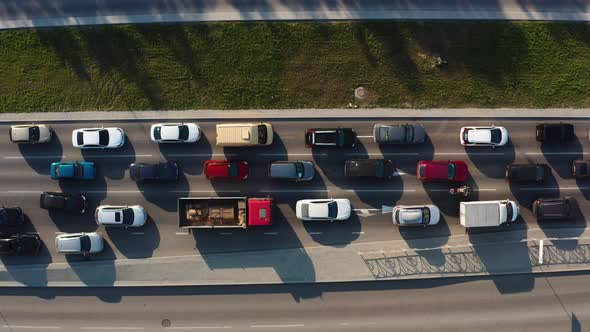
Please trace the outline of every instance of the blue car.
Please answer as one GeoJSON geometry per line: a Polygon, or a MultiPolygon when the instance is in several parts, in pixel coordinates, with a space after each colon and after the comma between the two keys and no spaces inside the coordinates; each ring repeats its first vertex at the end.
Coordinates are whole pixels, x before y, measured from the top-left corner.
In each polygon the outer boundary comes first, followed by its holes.
{"type": "Polygon", "coordinates": [[[89,180],[93,180],[96,175],[96,170],[94,162],[88,162],[84,161],[80,162],[76,161],[77,162],[56,162],[51,164],[50,169],[50,174],[52,179],[68,179],[89,180]]]}

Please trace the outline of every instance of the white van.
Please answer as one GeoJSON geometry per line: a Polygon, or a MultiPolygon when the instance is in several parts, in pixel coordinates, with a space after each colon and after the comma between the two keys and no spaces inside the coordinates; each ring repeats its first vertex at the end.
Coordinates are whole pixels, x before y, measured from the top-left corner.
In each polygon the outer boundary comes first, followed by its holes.
{"type": "Polygon", "coordinates": [[[217,136],[216,145],[226,147],[255,146],[264,146],[272,144],[273,140],[273,129],[271,124],[267,123],[233,123],[231,124],[217,124],[216,127],[217,136]]]}

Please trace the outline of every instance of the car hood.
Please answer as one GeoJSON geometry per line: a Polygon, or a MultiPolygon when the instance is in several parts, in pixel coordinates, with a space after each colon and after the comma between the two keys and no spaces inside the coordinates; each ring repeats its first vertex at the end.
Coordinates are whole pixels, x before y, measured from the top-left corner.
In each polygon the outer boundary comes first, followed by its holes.
{"type": "Polygon", "coordinates": [[[347,219],[350,217],[351,213],[351,206],[349,201],[344,199],[340,199],[336,200],[338,208],[337,218],[335,219],[342,220],[347,219]]]}
{"type": "Polygon", "coordinates": [[[425,141],[426,137],[426,132],[423,126],[419,125],[417,125],[413,127],[414,129],[414,135],[412,143],[422,143],[425,141]]]}

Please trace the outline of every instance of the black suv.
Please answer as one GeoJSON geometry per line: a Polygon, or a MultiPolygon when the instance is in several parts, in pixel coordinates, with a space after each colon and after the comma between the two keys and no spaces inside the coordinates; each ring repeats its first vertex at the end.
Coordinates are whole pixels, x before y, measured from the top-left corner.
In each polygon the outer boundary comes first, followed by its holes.
{"type": "Polygon", "coordinates": [[[25,218],[23,211],[20,207],[0,207],[0,226],[15,226],[24,224],[25,218]]]}
{"type": "Polygon", "coordinates": [[[543,143],[562,143],[570,141],[574,139],[574,127],[572,124],[556,123],[543,123],[536,126],[536,140],[543,143]]]}
{"type": "Polygon", "coordinates": [[[179,174],[179,170],[178,165],[174,162],[166,162],[162,163],[154,164],[139,163],[135,163],[130,165],[129,170],[131,179],[138,182],[145,181],[150,181],[173,182],[178,180],[179,174]]]}
{"type": "Polygon", "coordinates": [[[506,166],[506,179],[510,182],[544,182],[550,171],[550,167],[546,164],[513,164],[506,166]]]}
{"type": "Polygon", "coordinates": [[[366,178],[389,179],[393,176],[395,169],[392,160],[380,159],[364,159],[362,160],[346,160],[344,168],[344,176],[350,178],[366,178]]]}
{"type": "Polygon", "coordinates": [[[585,179],[590,178],[590,161],[584,160],[574,160],[572,163],[572,175],[577,179],[585,179]]]}
{"type": "Polygon", "coordinates": [[[325,146],[334,146],[344,148],[353,148],[356,144],[357,135],[353,128],[313,128],[311,129],[307,129],[305,135],[305,143],[306,147],[325,146]]]}
{"type": "Polygon", "coordinates": [[[81,194],[72,194],[57,192],[45,192],[40,195],[40,208],[50,210],[59,210],[70,213],[79,214],[83,214],[88,206],[87,201],[85,196],[81,194]]]}
{"type": "Polygon", "coordinates": [[[9,235],[5,234],[0,234],[0,255],[38,255],[41,247],[41,241],[39,236],[35,234],[13,234],[9,235]]]}
{"type": "Polygon", "coordinates": [[[552,198],[548,199],[544,198],[538,199],[533,203],[533,213],[538,220],[566,220],[571,218],[573,213],[573,207],[575,203],[575,198],[566,197],[564,198],[552,198]]]}

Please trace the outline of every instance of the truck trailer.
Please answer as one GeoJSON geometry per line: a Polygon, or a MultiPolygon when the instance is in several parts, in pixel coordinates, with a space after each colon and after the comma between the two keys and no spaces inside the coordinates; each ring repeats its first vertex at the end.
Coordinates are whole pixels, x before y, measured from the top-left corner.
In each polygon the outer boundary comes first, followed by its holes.
{"type": "Polygon", "coordinates": [[[273,198],[267,198],[227,197],[188,197],[178,199],[177,206],[179,227],[187,229],[200,228],[243,228],[272,225],[272,218],[273,198]]]}

